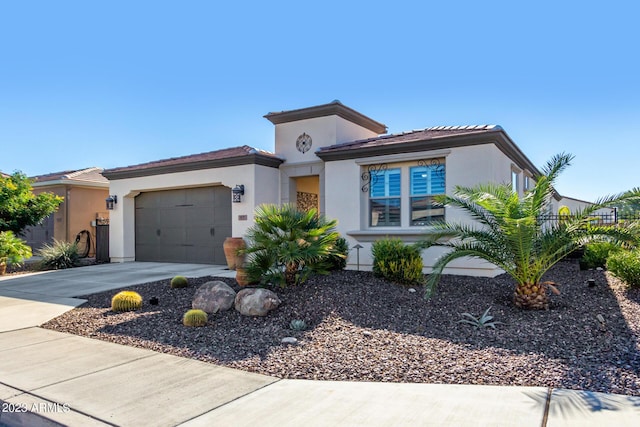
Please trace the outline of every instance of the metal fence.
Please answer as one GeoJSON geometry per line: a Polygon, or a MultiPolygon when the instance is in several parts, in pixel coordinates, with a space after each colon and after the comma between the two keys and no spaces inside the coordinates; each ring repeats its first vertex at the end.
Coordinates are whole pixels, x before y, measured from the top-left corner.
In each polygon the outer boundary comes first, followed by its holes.
{"type": "MultiPolygon", "coordinates": [[[[635,221],[640,220],[640,212],[635,212],[631,214],[620,214],[615,211],[609,214],[594,214],[589,216],[594,224],[607,225],[613,225],[631,221],[635,221]]],[[[540,221],[545,222],[545,221],[554,222],[565,220],[571,218],[571,215],[547,214],[539,217],[540,221]]]]}

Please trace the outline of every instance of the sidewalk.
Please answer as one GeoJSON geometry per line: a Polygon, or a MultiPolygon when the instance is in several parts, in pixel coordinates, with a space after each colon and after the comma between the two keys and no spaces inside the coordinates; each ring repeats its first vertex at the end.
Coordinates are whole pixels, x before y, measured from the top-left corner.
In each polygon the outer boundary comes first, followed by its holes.
{"type": "MultiPolygon", "coordinates": [[[[18,310],[6,301],[21,300],[33,310],[43,304],[70,308],[79,301],[72,299],[87,270],[62,279],[54,273],[49,281],[60,280],[50,301],[46,301],[46,288],[38,287],[24,277],[20,282],[0,281],[0,401],[0,426],[160,426],[446,426],[640,426],[640,398],[579,391],[553,390],[541,387],[516,387],[283,380],[183,358],[33,327],[34,319],[27,315],[23,324],[12,318],[18,310]],[[10,292],[32,298],[27,300],[1,297],[10,292]]],[[[140,269],[152,266],[126,266],[133,278],[146,281],[149,275],[159,274],[160,265],[145,274],[140,269]]],[[[123,273],[117,266],[100,270],[101,281],[121,284],[106,276],[123,273]]]]}

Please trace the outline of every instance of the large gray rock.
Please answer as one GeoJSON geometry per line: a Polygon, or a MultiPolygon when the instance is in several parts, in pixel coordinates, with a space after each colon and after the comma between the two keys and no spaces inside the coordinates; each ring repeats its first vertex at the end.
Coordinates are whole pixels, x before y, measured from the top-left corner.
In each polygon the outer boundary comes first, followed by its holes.
{"type": "Polygon", "coordinates": [[[281,302],[275,293],[269,290],[261,288],[247,288],[239,291],[235,298],[235,309],[243,315],[252,316],[265,316],[270,311],[278,307],[281,302]]]}
{"type": "Polygon", "coordinates": [[[210,281],[200,286],[195,293],[192,303],[192,308],[196,309],[200,309],[210,314],[213,314],[219,311],[224,311],[228,310],[233,306],[236,295],[235,291],[225,283],[220,281],[210,281]]]}

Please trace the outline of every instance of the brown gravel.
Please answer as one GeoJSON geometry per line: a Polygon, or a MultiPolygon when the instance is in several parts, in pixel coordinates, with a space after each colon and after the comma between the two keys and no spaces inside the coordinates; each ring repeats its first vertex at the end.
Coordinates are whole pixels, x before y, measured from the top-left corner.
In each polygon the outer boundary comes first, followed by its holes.
{"type": "MultiPolygon", "coordinates": [[[[140,347],[277,377],[334,380],[542,386],[608,392],[640,396],[640,289],[628,290],[606,271],[580,271],[574,262],[566,261],[554,268],[545,279],[557,282],[563,294],[552,297],[549,311],[521,311],[512,305],[513,282],[506,274],[493,279],[455,276],[444,276],[435,297],[429,301],[423,300],[421,289],[411,293],[409,288],[386,282],[367,272],[344,271],[313,278],[303,285],[277,291],[284,304],[264,318],[243,317],[233,309],[213,316],[205,328],[182,327],[181,320],[198,285],[213,278],[191,279],[189,288],[170,289],[168,280],[131,287],[145,297],[145,305],[141,311],[117,314],[110,311],[110,300],[116,290],[87,296],[89,302],[47,323],[43,327],[132,346],[140,347]],[[499,324],[496,329],[479,329],[458,322],[465,311],[480,316],[489,307],[499,324]],[[304,332],[291,331],[288,324],[294,319],[304,319],[310,327],[304,332]],[[281,338],[294,336],[300,341],[294,345],[281,344],[281,338]],[[585,283],[588,278],[594,278],[598,286],[590,288],[585,283]],[[160,305],[149,305],[148,300],[155,295],[160,305]]],[[[218,279],[226,282],[238,289],[233,279],[218,279]]]]}

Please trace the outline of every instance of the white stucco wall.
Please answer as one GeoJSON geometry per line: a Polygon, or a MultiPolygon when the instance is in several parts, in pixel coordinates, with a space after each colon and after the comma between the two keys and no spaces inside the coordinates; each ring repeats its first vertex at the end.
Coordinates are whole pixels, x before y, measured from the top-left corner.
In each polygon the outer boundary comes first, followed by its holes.
{"type": "MultiPolygon", "coordinates": [[[[513,162],[493,144],[486,144],[426,152],[401,154],[363,159],[334,161],[325,163],[326,217],[338,219],[338,231],[348,239],[350,248],[359,243],[363,247],[360,251],[360,268],[366,270],[372,267],[371,245],[373,241],[387,237],[399,237],[408,242],[417,241],[428,227],[409,227],[409,192],[408,178],[403,173],[402,202],[403,227],[369,227],[368,208],[368,192],[361,191],[363,183],[361,176],[367,164],[387,163],[390,168],[396,165],[415,165],[419,159],[445,158],[446,170],[446,192],[451,195],[456,185],[472,186],[485,182],[494,182],[505,183],[510,182],[513,162]]],[[[483,260],[473,259],[461,259],[451,263],[445,272],[449,274],[460,274],[482,276],[494,276],[503,272],[499,269],[483,260]]],[[[444,253],[444,248],[432,248],[423,252],[425,272],[429,272],[436,259],[444,253]]],[[[454,222],[469,222],[472,220],[463,212],[447,207],[446,220],[454,222]]],[[[348,261],[348,268],[356,268],[356,251],[352,249],[348,261]]]]}
{"type": "Polygon", "coordinates": [[[279,169],[250,164],[245,165],[165,174],[117,180],[111,180],[110,185],[110,194],[118,196],[118,202],[114,210],[110,212],[110,256],[112,262],[122,262],[135,260],[135,197],[142,192],[221,185],[231,188],[238,184],[245,184],[245,193],[241,203],[232,203],[232,237],[243,236],[248,228],[253,224],[254,209],[257,205],[265,203],[279,203],[279,190],[277,185],[279,178],[279,169]],[[246,220],[239,219],[246,214],[246,220]]]}

